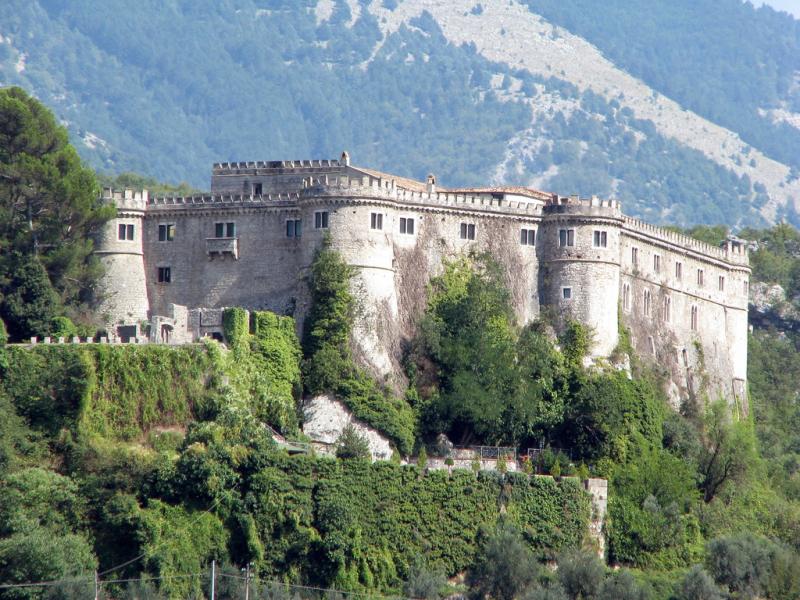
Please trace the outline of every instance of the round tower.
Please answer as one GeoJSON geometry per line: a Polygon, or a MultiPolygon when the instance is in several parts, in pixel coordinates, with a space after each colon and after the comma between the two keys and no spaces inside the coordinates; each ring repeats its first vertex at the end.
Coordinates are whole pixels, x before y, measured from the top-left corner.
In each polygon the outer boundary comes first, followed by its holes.
{"type": "Polygon", "coordinates": [[[101,298],[100,312],[105,322],[110,336],[117,336],[124,340],[143,335],[141,324],[148,320],[149,311],[143,251],[143,223],[149,192],[132,190],[114,191],[109,188],[103,190],[102,201],[115,204],[117,215],[107,223],[97,239],[95,252],[105,269],[100,288],[101,298]]]}
{"type": "Polygon", "coordinates": [[[574,319],[589,327],[594,335],[590,351],[591,356],[609,356],[618,343],[618,311],[620,263],[620,235],[622,219],[619,203],[613,200],[601,200],[595,197],[584,200],[573,198],[556,198],[543,207],[542,234],[542,260],[540,270],[540,303],[543,310],[554,313],[563,327],[567,319],[574,319]]]}

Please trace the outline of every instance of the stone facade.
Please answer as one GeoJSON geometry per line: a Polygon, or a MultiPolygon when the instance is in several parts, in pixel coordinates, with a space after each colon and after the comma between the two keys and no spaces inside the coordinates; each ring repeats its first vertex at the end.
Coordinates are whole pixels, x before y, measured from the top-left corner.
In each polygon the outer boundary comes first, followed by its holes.
{"type": "Polygon", "coordinates": [[[402,386],[400,363],[403,342],[411,337],[426,300],[426,285],[448,259],[470,251],[491,253],[504,268],[518,318],[525,323],[546,312],[558,322],[570,316],[590,326],[595,334],[591,354],[597,359],[608,356],[618,344],[619,316],[630,329],[635,350],[668,368],[674,403],[697,392],[703,379],[712,393],[741,400],[744,411],[747,340],[747,289],[750,271],[745,245],[732,238],[721,249],[624,216],[617,201],[558,196],[526,188],[441,189],[431,175],[425,183],[351,166],[345,152],[340,160],[221,163],[212,167],[211,194],[185,198],[151,198],[145,193],[106,191],[105,197],[120,209],[97,248],[107,267],[108,298],[104,310],[111,328],[150,319],[152,340],[177,342],[220,331],[210,310],[231,305],[294,314],[300,325],[309,305],[305,279],[315,252],[325,238],[357,271],[352,287],[360,300],[354,342],[359,359],[385,380],[402,386]],[[120,225],[134,224],[134,240],[122,240],[120,225]],[[191,307],[185,316],[178,307],[191,307]],[[208,327],[200,326],[205,313],[208,327]]]}

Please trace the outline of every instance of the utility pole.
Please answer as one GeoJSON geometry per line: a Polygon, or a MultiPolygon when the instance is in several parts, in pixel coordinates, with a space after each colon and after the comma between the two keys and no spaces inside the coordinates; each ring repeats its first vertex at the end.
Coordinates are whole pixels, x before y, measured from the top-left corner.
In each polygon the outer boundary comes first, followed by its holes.
{"type": "Polygon", "coordinates": [[[94,596],[95,600],[99,600],[99,588],[100,590],[98,573],[96,570],[94,573],[94,578],[95,594],[94,596]]]}
{"type": "Polygon", "coordinates": [[[215,560],[212,560],[211,569],[211,577],[210,596],[210,600],[215,600],[215,560]]]}
{"type": "Polygon", "coordinates": [[[249,592],[251,572],[251,564],[253,563],[248,562],[246,566],[245,585],[245,600],[249,600],[249,592]]]}

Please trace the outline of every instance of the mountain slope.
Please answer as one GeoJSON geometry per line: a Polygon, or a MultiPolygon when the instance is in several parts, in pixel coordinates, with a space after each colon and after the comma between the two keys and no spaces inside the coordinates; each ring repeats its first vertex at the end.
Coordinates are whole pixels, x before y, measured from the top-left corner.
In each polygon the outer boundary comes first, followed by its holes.
{"type": "MultiPolygon", "coordinates": [[[[106,172],[134,170],[168,180],[184,179],[205,188],[211,161],[335,156],[346,147],[356,162],[419,178],[433,171],[445,185],[470,185],[490,181],[535,185],[565,193],[613,195],[625,201],[626,211],[655,221],[680,223],[714,222],[751,226],[785,217],[798,222],[793,203],[800,200],[800,182],[791,164],[796,91],[787,82],[800,58],[796,20],[744,4],[743,13],[704,1],[693,11],[733,29],[751,17],[754,31],[770,39],[759,46],[776,72],[749,84],[723,86],[707,93],[729,108],[741,90],[768,83],[777,89],[742,104],[746,118],[715,124],[702,117],[717,118],[689,93],[697,84],[679,87],[673,100],[663,68],[651,76],[646,66],[664,67],[647,52],[648,44],[666,44],[656,25],[675,25],[665,6],[686,12],[695,2],[652,0],[648,4],[656,24],[637,37],[624,11],[642,11],[624,0],[614,0],[604,20],[584,1],[563,5],[547,0],[477,2],[473,0],[227,0],[219,4],[209,0],[129,3],[113,0],[98,5],[87,0],[11,0],[0,7],[0,83],[22,85],[48,104],[66,121],[75,142],[92,165],[106,172]]],[[[695,63],[701,43],[690,27],[664,52],[681,72],[681,45],[695,63]]],[[[753,72],[750,64],[730,67],[730,78],[753,72]]],[[[697,71],[717,65],[710,57],[697,71]]]]}

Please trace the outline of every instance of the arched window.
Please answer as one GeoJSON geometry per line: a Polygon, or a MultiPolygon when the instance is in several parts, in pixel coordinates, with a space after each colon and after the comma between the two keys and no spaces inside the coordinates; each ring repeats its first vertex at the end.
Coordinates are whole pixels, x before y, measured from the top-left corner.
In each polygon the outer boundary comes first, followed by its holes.
{"type": "Polygon", "coordinates": [[[630,311],[630,285],[626,283],[627,284],[623,284],[623,290],[622,288],[623,296],[623,308],[626,312],[630,311]]]}
{"type": "Polygon", "coordinates": [[[663,297],[662,317],[664,322],[670,322],[671,316],[671,298],[668,296],[663,297]]]}
{"type": "Polygon", "coordinates": [[[691,316],[690,325],[692,331],[697,331],[698,327],[698,308],[695,304],[691,308],[691,316]]]}
{"type": "Polygon", "coordinates": [[[644,290],[644,315],[649,317],[651,312],[651,294],[649,290],[644,290]]]}

